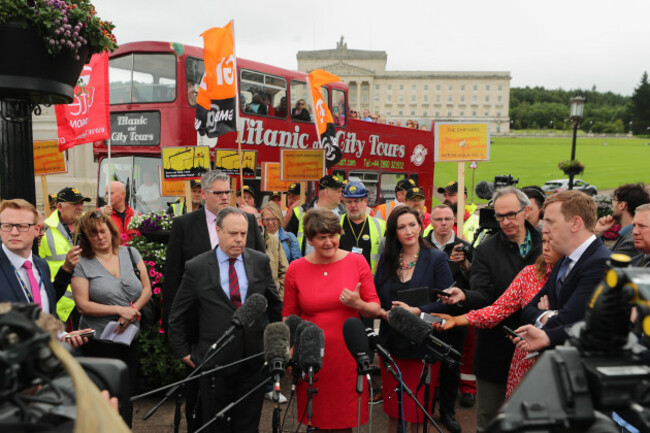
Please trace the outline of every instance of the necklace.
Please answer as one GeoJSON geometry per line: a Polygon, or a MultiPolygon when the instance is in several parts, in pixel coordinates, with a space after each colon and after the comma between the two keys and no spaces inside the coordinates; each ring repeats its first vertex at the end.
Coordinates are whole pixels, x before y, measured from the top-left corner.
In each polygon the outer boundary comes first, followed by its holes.
{"type": "Polygon", "coordinates": [[[408,270],[414,267],[417,263],[419,256],[419,251],[416,253],[413,260],[407,263],[404,263],[404,260],[403,251],[401,251],[399,257],[399,269],[404,270],[408,270]]]}
{"type": "Polygon", "coordinates": [[[365,228],[368,218],[364,218],[364,222],[358,235],[358,237],[356,234],[352,225],[351,219],[348,216],[347,220],[350,228],[355,239],[355,244],[358,248],[359,244],[358,243],[361,236],[365,228]]]}

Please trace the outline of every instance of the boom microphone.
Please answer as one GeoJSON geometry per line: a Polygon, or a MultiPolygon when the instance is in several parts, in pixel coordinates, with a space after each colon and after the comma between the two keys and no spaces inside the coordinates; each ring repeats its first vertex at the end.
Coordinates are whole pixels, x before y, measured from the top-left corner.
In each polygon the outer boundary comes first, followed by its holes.
{"type": "Polygon", "coordinates": [[[286,318],[284,322],[288,327],[290,331],[290,347],[293,347],[296,341],[296,333],[298,325],[303,321],[299,316],[292,314],[286,318]]]}
{"type": "Polygon", "coordinates": [[[364,326],[360,319],[356,317],[350,317],[345,322],[343,328],[343,334],[346,345],[351,354],[355,358],[357,365],[357,371],[359,375],[364,375],[372,372],[372,359],[370,347],[364,326]]]}
{"type": "Polygon", "coordinates": [[[450,346],[432,335],[433,330],[431,326],[405,309],[398,307],[393,307],[388,314],[388,322],[391,327],[415,342],[424,346],[428,352],[432,354],[437,358],[451,365],[459,362],[461,358],[461,354],[450,346]]]}
{"type": "Polygon", "coordinates": [[[365,330],[371,349],[379,353],[383,357],[389,361],[394,364],[396,362],[392,358],[388,350],[382,346],[379,340],[378,336],[372,328],[366,328],[365,330]]]}
{"type": "Polygon", "coordinates": [[[251,327],[256,320],[266,311],[267,305],[267,300],[262,294],[253,294],[245,298],[245,301],[240,308],[236,310],[231,319],[232,326],[228,328],[222,336],[212,345],[210,347],[206,356],[207,359],[209,353],[217,349],[220,344],[234,333],[235,329],[251,327]]]}
{"type": "Polygon", "coordinates": [[[324,334],[322,330],[313,324],[311,326],[307,326],[302,332],[300,336],[300,342],[299,365],[303,372],[307,372],[312,375],[318,372],[322,366],[322,358],[324,355],[324,334]]]}
{"type": "Polygon", "coordinates": [[[476,185],[475,190],[476,195],[481,199],[486,200],[491,200],[494,193],[494,189],[493,184],[484,180],[485,181],[481,181],[476,185]]]}
{"type": "Polygon", "coordinates": [[[265,330],[263,338],[264,344],[264,357],[274,381],[274,389],[279,392],[280,388],[280,379],[284,373],[285,367],[289,359],[289,344],[290,332],[287,325],[280,322],[268,324],[265,330]]]}

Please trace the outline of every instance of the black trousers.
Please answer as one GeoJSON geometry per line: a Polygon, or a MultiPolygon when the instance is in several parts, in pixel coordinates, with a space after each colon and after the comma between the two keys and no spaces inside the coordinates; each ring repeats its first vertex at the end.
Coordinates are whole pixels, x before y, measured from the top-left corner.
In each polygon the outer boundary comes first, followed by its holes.
{"type": "MultiPolygon", "coordinates": [[[[439,412],[452,415],[455,415],[455,405],[458,392],[460,376],[460,365],[456,364],[451,366],[443,362],[441,366],[439,378],[440,384],[438,393],[439,403],[439,412]]],[[[467,327],[457,327],[447,331],[443,332],[439,338],[451,346],[462,354],[467,333],[467,327]]]]}

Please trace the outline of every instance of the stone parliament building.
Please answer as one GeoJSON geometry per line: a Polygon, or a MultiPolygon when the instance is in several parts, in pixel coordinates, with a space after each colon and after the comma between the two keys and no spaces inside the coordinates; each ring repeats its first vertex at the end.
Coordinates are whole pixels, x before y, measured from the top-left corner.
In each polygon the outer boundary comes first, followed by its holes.
{"type": "Polygon", "coordinates": [[[430,129],[432,121],[441,122],[489,122],[491,134],[507,134],[510,128],[509,109],[509,99],[511,74],[507,71],[474,71],[470,72],[456,71],[386,71],[387,55],[386,51],[376,51],[348,49],[342,36],[335,49],[301,51],[297,53],[298,70],[307,73],[315,69],[321,68],[338,76],[349,86],[349,106],[360,111],[367,108],[372,113],[378,113],[388,121],[400,121],[403,126],[407,119],[413,119],[430,129]]]}

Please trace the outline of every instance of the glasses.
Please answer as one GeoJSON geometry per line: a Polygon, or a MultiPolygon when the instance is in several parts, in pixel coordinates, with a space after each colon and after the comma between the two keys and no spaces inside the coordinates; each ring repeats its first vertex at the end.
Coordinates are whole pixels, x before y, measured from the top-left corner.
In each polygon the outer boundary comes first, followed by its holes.
{"type": "Polygon", "coordinates": [[[228,190],[220,191],[205,189],[206,192],[212,194],[216,196],[227,196],[232,194],[232,190],[228,190]]]}
{"type": "Polygon", "coordinates": [[[93,218],[100,219],[102,218],[102,211],[96,210],[98,211],[93,211],[93,212],[89,214],[89,218],[93,218]]]}
{"type": "Polygon", "coordinates": [[[518,214],[522,212],[525,208],[525,206],[516,212],[510,212],[506,214],[496,214],[495,212],[495,218],[497,222],[501,222],[505,219],[512,220],[514,220],[518,214]]]}
{"type": "Polygon", "coordinates": [[[444,221],[446,222],[450,222],[454,221],[454,218],[450,217],[445,217],[447,218],[432,218],[432,220],[436,222],[440,222],[444,221]]]}
{"type": "Polygon", "coordinates": [[[20,232],[27,232],[31,227],[37,225],[34,223],[21,223],[17,224],[9,223],[0,223],[0,230],[4,231],[5,232],[10,232],[12,231],[14,227],[20,232]]]}
{"type": "Polygon", "coordinates": [[[298,105],[303,106],[306,104],[303,102],[299,102],[298,105]]]}

